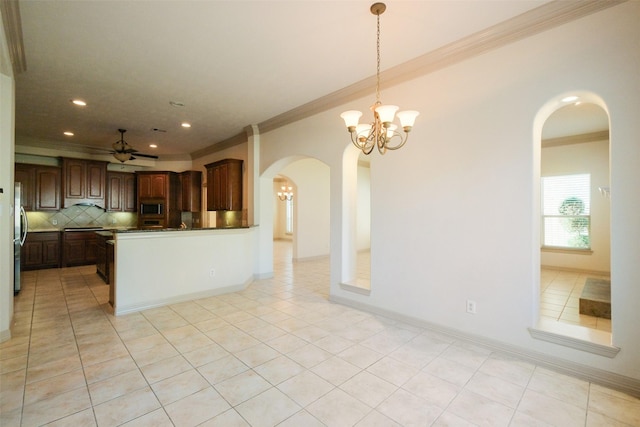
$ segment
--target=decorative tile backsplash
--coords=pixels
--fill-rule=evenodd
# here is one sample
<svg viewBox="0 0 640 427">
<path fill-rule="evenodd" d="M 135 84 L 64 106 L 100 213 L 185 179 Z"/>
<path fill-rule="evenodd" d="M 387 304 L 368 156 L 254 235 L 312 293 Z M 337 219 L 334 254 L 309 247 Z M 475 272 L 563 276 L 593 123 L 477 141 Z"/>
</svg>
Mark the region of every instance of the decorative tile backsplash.
<svg viewBox="0 0 640 427">
<path fill-rule="evenodd" d="M 67 227 L 88 227 L 125 228 L 136 227 L 137 223 L 137 217 L 136 213 L 122 212 L 107 212 L 100 208 L 93 206 L 88 206 L 77 205 L 55 212 L 27 212 L 27 216 L 29 221 L 29 231 L 57 229 L 63 229 Z"/>
</svg>

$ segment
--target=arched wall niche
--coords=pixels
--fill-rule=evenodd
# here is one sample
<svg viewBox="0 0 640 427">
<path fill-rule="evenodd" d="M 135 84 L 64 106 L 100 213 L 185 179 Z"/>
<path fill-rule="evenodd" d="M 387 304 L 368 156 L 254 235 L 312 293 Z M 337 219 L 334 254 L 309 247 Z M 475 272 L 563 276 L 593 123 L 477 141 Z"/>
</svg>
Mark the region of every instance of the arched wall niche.
<svg viewBox="0 0 640 427">
<path fill-rule="evenodd" d="M 546 252 L 542 255 L 541 180 L 545 169 L 549 175 L 549 168 L 543 164 L 543 158 L 548 158 L 548 152 L 543 156 L 543 141 L 548 142 L 549 135 L 545 135 L 545 126 L 555 113 L 567 108 L 573 104 L 590 104 L 591 109 L 607 115 L 601 119 L 603 129 L 590 133 L 594 135 L 599 134 L 605 135 L 599 140 L 594 140 L 606 154 L 606 158 L 600 157 L 606 168 L 606 177 L 597 182 L 591 182 L 592 201 L 594 198 L 593 188 L 605 181 L 608 188 L 610 173 L 611 128 L 611 120 L 608 108 L 603 98 L 593 92 L 582 90 L 563 92 L 545 103 L 538 112 L 534 120 L 533 132 L 534 186 L 532 193 L 534 197 L 533 206 L 533 238 L 534 246 L 532 250 L 535 276 L 532 285 L 532 318 L 536 320 L 537 328 L 548 330 L 559 335 L 576 336 L 580 335 L 589 336 L 589 334 L 580 334 L 585 328 L 594 331 L 587 340 L 595 344 L 612 345 L 611 321 L 608 325 L 608 329 L 589 325 L 589 319 L 583 323 L 581 315 L 577 324 L 573 320 L 563 315 L 556 319 L 562 326 L 554 325 L 548 321 L 555 314 L 545 312 L 546 298 L 541 290 L 541 280 L 548 277 L 541 277 L 541 267 L 551 259 Z M 584 282 L 584 276 L 601 273 L 604 278 L 610 269 L 610 227 L 609 222 L 610 200 L 606 200 L 606 220 L 609 231 L 606 235 L 606 262 L 593 263 L 599 265 L 598 271 L 589 271 L 589 261 L 591 254 L 587 251 L 581 255 L 564 253 L 558 257 L 583 257 L 582 265 L 575 266 L 568 262 L 565 270 L 579 278 L 580 283 Z M 585 136 L 590 132 L 568 131 L 556 140 L 569 139 L 574 136 Z M 576 290 L 581 291 L 580 287 L 574 290 L 569 297 L 576 298 Z M 552 267 L 563 270 L 562 262 Z M 566 309 L 572 304 L 567 302 Z M 570 148 L 575 151 L 580 148 Z M 572 168 L 568 165 L 566 171 Z M 569 174 L 573 172 L 563 172 Z"/>
<path fill-rule="evenodd" d="M 344 289 L 352 290 L 361 293 L 366 293 L 370 292 L 370 205 L 370 158 L 363 155 L 361 151 L 351 144 L 348 144 L 343 152 L 342 211 L 343 224 L 342 235 L 342 246 L 343 250 L 342 267 L 340 282 Z"/>
</svg>

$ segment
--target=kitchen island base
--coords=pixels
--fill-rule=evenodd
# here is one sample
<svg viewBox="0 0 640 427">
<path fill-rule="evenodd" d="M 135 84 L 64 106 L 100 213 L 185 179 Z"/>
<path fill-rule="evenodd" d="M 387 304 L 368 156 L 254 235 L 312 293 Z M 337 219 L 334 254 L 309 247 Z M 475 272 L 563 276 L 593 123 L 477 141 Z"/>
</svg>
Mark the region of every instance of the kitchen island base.
<svg viewBox="0 0 640 427">
<path fill-rule="evenodd" d="M 233 229 L 204 229 L 165 231 L 135 231 L 114 233 L 115 250 L 114 259 L 114 314 L 119 315 L 204 297 L 243 290 L 253 281 L 254 256 L 253 251 L 256 228 L 245 228 Z"/>
</svg>

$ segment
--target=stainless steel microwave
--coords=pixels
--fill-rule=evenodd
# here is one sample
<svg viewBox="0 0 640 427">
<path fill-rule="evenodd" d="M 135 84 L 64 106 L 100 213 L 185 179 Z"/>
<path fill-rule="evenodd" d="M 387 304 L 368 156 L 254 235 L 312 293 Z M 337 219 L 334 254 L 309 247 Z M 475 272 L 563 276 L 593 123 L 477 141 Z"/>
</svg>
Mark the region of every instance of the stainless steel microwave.
<svg viewBox="0 0 640 427">
<path fill-rule="evenodd" d="M 149 216 L 164 215 L 164 202 L 142 202 L 140 205 L 140 209 L 139 213 L 143 216 Z"/>
</svg>

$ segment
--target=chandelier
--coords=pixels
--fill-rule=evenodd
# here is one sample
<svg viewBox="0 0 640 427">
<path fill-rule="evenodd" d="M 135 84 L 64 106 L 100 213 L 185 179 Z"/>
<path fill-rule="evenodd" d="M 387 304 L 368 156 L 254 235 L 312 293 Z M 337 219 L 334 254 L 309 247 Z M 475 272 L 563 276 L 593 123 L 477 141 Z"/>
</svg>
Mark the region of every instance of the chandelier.
<svg viewBox="0 0 640 427">
<path fill-rule="evenodd" d="M 371 13 L 377 16 L 377 60 L 376 83 L 376 102 L 370 107 L 374 115 L 374 122 L 367 124 L 358 124 L 363 112 L 352 110 L 343 112 L 340 116 L 344 119 L 346 127 L 350 133 L 353 144 L 366 155 L 370 154 L 376 146 L 380 154 L 385 154 L 387 150 L 395 150 L 401 148 L 406 142 L 419 111 L 397 111 L 400 107 L 393 105 L 383 105 L 380 101 L 380 16 L 386 9 L 386 5 L 382 3 L 374 3 L 370 8 Z M 404 134 L 400 133 L 393 121 L 396 114 L 400 122 Z"/>
<path fill-rule="evenodd" d="M 277 194 L 278 198 L 282 201 L 291 201 L 293 198 L 292 186 L 282 186 L 281 189 L 283 191 L 277 192 Z"/>
</svg>

